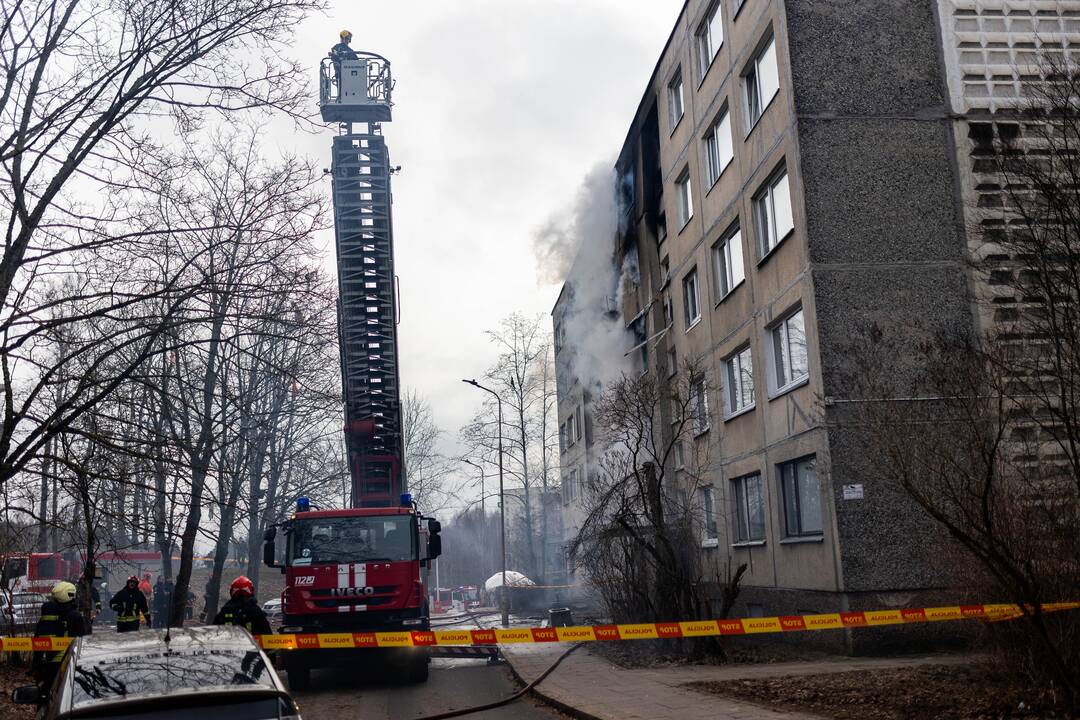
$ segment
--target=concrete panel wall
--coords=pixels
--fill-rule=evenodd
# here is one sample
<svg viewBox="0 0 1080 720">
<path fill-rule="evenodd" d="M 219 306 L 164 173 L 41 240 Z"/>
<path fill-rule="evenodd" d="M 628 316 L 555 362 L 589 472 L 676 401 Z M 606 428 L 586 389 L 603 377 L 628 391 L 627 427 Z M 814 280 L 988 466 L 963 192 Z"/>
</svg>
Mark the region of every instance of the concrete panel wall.
<svg viewBox="0 0 1080 720">
<path fill-rule="evenodd" d="M 826 397 L 850 400 L 853 390 L 841 381 L 851 339 L 871 322 L 920 324 L 924 327 L 971 327 L 963 260 L 965 247 L 955 159 L 935 7 L 924 0 L 854 0 L 822 3 L 815 0 L 786 0 L 801 175 L 805 193 L 807 234 L 823 372 L 822 389 Z M 841 553 L 843 590 L 854 592 L 929 588 L 949 583 L 949 575 L 933 557 L 941 535 L 920 509 L 882 475 L 869 443 L 857 430 L 840 427 L 842 405 L 828 409 L 831 486 Z M 866 499 L 844 501 L 841 486 L 862 483 Z"/>
</svg>

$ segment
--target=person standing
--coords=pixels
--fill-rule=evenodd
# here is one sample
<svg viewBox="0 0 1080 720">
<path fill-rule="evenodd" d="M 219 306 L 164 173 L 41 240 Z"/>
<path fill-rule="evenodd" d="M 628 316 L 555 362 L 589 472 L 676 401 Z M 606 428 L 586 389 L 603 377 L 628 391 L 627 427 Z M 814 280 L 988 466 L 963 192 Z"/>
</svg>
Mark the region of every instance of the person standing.
<svg viewBox="0 0 1080 720">
<path fill-rule="evenodd" d="M 146 596 L 139 590 L 139 578 L 133 575 L 128 578 L 124 588 L 115 594 L 110 602 L 110 608 L 116 612 L 117 632 L 128 632 L 140 630 L 140 616 L 146 616 L 149 612 Z"/>
<path fill-rule="evenodd" d="M 162 576 L 158 576 L 152 595 L 153 602 L 152 607 L 152 614 L 153 626 L 160 628 L 167 625 L 167 608 L 165 604 L 164 579 Z"/>
<path fill-rule="evenodd" d="M 265 613 L 254 599 L 254 586 L 250 579 L 245 576 L 238 576 L 230 586 L 230 600 L 223 606 L 214 619 L 213 624 L 218 625 L 237 625 L 245 628 L 253 635 L 269 635 L 274 633 Z"/>
<path fill-rule="evenodd" d="M 78 588 L 72 583 L 62 580 L 53 587 L 50 599 L 42 605 L 40 618 L 34 630 L 34 637 L 78 637 L 88 634 L 85 619 L 79 611 L 75 600 Z M 59 670 L 60 665 L 66 650 L 35 651 L 31 671 L 36 681 L 46 690 L 51 686 Z"/>
</svg>

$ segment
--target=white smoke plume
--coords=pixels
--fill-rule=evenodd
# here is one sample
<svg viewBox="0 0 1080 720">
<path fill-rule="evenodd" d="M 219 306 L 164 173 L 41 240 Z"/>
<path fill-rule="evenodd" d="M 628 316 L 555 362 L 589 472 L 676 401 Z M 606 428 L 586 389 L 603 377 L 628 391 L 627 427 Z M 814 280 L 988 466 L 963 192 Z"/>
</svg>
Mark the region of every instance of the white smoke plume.
<svg viewBox="0 0 1080 720">
<path fill-rule="evenodd" d="M 632 368 L 626 353 L 633 345 L 633 336 L 624 327 L 624 319 L 619 316 L 626 279 L 637 282 L 638 262 L 636 249 L 619 260 L 616 247 L 621 215 L 617 190 L 618 179 L 610 164 L 603 164 L 593 169 L 585 178 L 572 207 L 551 219 L 534 237 L 534 248 L 541 276 L 549 282 L 564 281 L 567 285 L 567 299 L 561 320 L 566 354 L 570 353 L 570 370 L 587 389 L 596 392 Z"/>
</svg>

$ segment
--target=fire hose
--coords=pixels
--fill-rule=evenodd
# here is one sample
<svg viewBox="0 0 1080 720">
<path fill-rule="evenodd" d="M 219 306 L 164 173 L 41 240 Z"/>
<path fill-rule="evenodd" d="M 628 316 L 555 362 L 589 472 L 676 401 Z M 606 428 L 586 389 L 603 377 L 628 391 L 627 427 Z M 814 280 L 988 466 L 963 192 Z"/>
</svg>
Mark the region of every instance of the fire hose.
<svg viewBox="0 0 1080 720">
<path fill-rule="evenodd" d="M 508 705 L 520 699 L 530 692 L 546 678 L 572 653 L 585 644 L 578 643 L 571 646 L 564 652 L 545 670 L 537 677 L 516 693 L 506 698 L 482 705 L 458 710 L 449 711 L 432 715 L 422 716 L 414 720 L 444 720 L 482 712 Z"/>
</svg>

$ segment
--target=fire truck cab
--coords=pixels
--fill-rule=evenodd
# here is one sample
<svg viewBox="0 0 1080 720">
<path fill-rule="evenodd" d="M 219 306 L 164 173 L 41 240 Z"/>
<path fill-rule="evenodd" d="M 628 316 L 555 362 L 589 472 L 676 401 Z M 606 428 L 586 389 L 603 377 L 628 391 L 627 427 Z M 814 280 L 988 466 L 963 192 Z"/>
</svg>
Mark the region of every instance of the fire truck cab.
<svg viewBox="0 0 1080 720">
<path fill-rule="evenodd" d="M 283 610 L 282 633 L 315 633 L 417 631 L 430 630 L 429 611 L 424 583 L 428 562 L 441 554 L 440 523 L 418 513 L 407 493 L 400 507 L 313 510 L 304 498 L 299 501 L 297 512 L 281 526 L 286 538 L 282 562 L 277 561 L 276 528 L 268 531 L 264 548 L 264 563 L 279 569 L 287 576 L 282 598 Z M 312 668 L 335 666 L 381 655 L 383 661 L 395 661 L 405 666 L 405 675 L 412 682 L 423 682 L 428 674 L 429 653 L 420 647 L 378 650 L 329 649 L 288 651 L 283 659 L 291 687 L 298 690 L 308 684 Z"/>
</svg>

